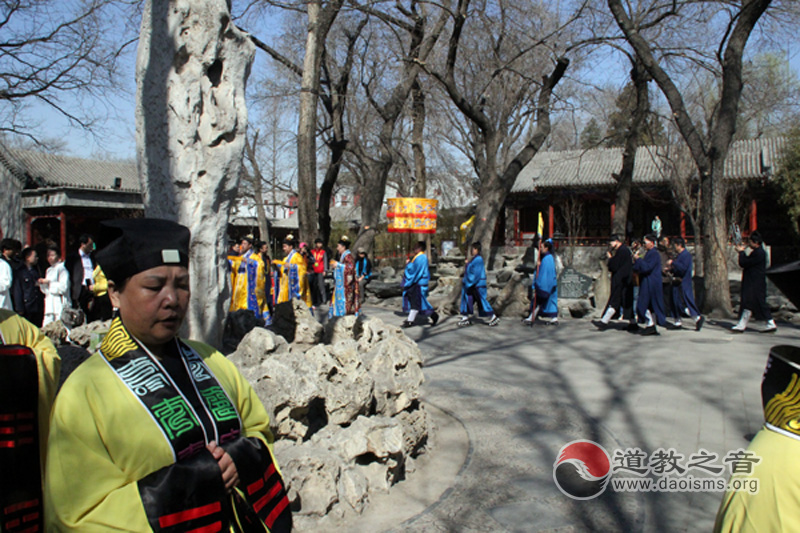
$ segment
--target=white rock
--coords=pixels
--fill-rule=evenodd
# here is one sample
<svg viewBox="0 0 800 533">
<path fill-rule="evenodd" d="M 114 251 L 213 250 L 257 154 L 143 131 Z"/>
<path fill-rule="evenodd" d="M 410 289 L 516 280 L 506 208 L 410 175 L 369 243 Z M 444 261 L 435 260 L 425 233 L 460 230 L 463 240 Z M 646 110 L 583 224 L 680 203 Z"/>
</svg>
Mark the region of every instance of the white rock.
<svg viewBox="0 0 800 533">
<path fill-rule="evenodd" d="M 173 0 L 169 2 L 149 0 L 144 5 L 136 68 L 137 91 L 136 110 L 137 161 L 143 184 L 145 211 L 147 215 L 180 221 L 191 230 L 190 267 L 192 297 L 186 320 L 190 336 L 218 345 L 222 335 L 222 327 L 229 296 L 229 277 L 223 259 L 230 208 L 237 195 L 242 167 L 242 157 L 247 126 L 246 84 L 255 52 L 254 44 L 232 21 L 229 2 L 225 0 Z"/>
</svg>

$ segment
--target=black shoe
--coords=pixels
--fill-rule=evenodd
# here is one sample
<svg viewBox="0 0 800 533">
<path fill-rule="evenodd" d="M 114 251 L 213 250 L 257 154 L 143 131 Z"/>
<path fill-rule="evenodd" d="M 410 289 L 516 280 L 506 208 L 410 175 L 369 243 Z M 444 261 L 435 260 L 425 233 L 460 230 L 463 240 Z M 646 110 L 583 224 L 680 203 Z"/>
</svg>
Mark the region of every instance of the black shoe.
<svg viewBox="0 0 800 533">
<path fill-rule="evenodd" d="M 705 319 L 704 317 L 700 316 L 698 320 L 696 322 L 695 327 L 696 331 L 700 331 L 704 325 Z"/>
<path fill-rule="evenodd" d="M 607 330 L 609 328 L 609 324 L 606 323 L 601 320 L 592 320 L 592 323 L 598 330 L 603 331 Z"/>
<path fill-rule="evenodd" d="M 626 327 L 626 331 L 633 333 L 635 333 L 639 332 L 640 328 L 636 323 L 631 323 Z"/>
<path fill-rule="evenodd" d="M 430 318 L 431 322 L 431 326 L 436 326 L 439 320 L 439 315 L 438 313 L 434 311 L 431 316 Z"/>
<path fill-rule="evenodd" d="M 666 329 L 671 330 L 679 330 L 683 329 L 682 326 L 682 324 L 680 325 L 671 324 L 667 323 L 666 328 Z"/>
<path fill-rule="evenodd" d="M 656 328 L 656 326 L 648 326 L 650 327 L 646 327 L 639 333 L 643 336 L 647 336 L 660 335 Z"/>
<path fill-rule="evenodd" d="M 401 323 L 400 327 L 403 328 L 408 328 L 414 326 L 414 323 L 410 321 L 406 320 L 405 320 Z"/>
</svg>

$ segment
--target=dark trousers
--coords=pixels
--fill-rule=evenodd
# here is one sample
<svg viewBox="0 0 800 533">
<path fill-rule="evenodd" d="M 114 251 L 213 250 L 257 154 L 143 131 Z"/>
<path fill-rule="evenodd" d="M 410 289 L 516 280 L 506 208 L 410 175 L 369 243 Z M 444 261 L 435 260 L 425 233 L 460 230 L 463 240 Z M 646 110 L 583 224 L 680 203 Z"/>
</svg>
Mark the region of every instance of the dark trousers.
<svg viewBox="0 0 800 533">
<path fill-rule="evenodd" d="M 317 306 L 327 303 L 328 300 L 324 277 L 324 273 L 308 273 L 312 299 L 312 305 Z"/>
<path fill-rule="evenodd" d="M 359 284 L 359 304 L 363 304 L 364 301 L 366 296 L 366 286 L 369 281 L 369 280 L 365 278 L 358 282 Z"/>
<path fill-rule="evenodd" d="M 668 317 L 671 313 L 675 319 L 679 319 L 681 315 L 680 313 L 675 313 L 673 309 L 673 297 L 672 282 L 668 283 L 662 283 L 662 287 L 664 308 Z"/>
</svg>

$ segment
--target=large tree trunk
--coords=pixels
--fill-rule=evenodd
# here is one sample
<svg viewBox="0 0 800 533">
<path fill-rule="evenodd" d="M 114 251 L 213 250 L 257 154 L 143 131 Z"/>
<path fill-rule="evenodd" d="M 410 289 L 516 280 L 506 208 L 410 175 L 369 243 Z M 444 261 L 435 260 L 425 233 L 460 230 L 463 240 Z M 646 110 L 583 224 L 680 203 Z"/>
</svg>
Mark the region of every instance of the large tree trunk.
<svg viewBox="0 0 800 533">
<path fill-rule="evenodd" d="M 425 32 L 425 17 L 417 15 L 411 33 L 408 58 L 401 78 L 384 105 L 380 105 L 371 98 L 372 105 L 376 108 L 383 121 L 378 142 L 378 157 L 370 163 L 368 173 L 369 183 L 360 190 L 362 201 L 362 226 L 354 248 L 364 247 L 368 255 L 372 253 L 373 246 L 385 194 L 387 179 L 394 161 L 394 129 L 418 75 L 445 26 L 449 17 L 446 10 L 442 10 L 433 28 L 426 37 Z"/>
<path fill-rule="evenodd" d="M 326 246 L 329 244 L 331 232 L 331 221 L 330 208 L 334 187 L 337 181 L 346 147 L 348 142 L 341 140 L 337 141 L 335 140 L 328 144 L 331 152 L 331 160 L 329 165 L 323 182 L 320 189 L 318 210 L 319 220 L 319 234 Z"/>
<path fill-rule="evenodd" d="M 679 89 L 655 57 L 649 44 L 635 26 L 625 11 L 621 0 L 607 0 L 610 9 L 621 30 L 667 99 L 680 132 L 688 146 L 696 165 L 700 177 L 702 198 L 701 208 L 704 282 L 706 295 L 704 307 L 707 312 L 718 310 L 724 315 L 730 316 L 732 312 L 726 255 L 728 234 L 725 204 L 724 162 L 735 132 L 735 125 L 742 88 L 742 59 L 745 46 L 755 25 L 769 5 L 772 0 L 744 0 L 733 27 L 722 39 L 727 39 L 722 60 L 722 89 L 719 102 L 712 119 L 709 139 L 704 139 L 692 121 Z"/>
<path fill-rule="evenodd" d="M 427 193 L 427 184 L 426 161 L 424 149 L 424 130 L 426 117 L 425 96 L 418 79 L 412 86 L 412 120 L 413 122 L 411 144 L 414 158 L 415 180 L 414 187 L 414 195 L 417 197 L 426 197 Z"/>
<path fill-rule="evenodd" d="M 630 120 L 629 126 L 626 136 L 621 169 L 617 179 L 614 216 L 612 222 L 612 234 L 625 236 L 636 155 L 637 149 L 640 143 L 641 129 L 645 123 L 649 109 L 648 74 L 638 57 L 633 60 L 631 76 L 636 92 L 636 106 Z"/>
<path fill-rule="evenodd" d="M 481 178 L 481 188 L 474 226 L 473 240 L 480 242 L 485 259 L 489 259 L 488 253 L 491 249 L 491 243 L 498 217 L 508 194 L 521 171 L 537 153 L 549 135 L 551 128 L 550 114 L 552 91 L 563 76 L 569 64 L 569 59 L 560 58 L 551 74 L 543 76 L 541 89 L 538 96 L 536 115 L 536 129 L 528 142 L 505 168 L 501 174 L 497 174 L 496 160 L 500 142 L 497 131 L 492 128 L 487 129 L 478 125 L 482 132 L 486 149 L 486 164 L 488 175 Z M 491 265 L 491 261 L 487 261 L 487 265 Z"/>
<path fill-rule="evenodd" d="M 192 297 L 187 318 L 188 336 L 219 346 L 229 295 L 224 257 L 229 216 L 241 175 L 247 120 L 245 86 L 255 50 L 247 36 L 232 24 L 226 0 L 162 1 L 148 0 L 145 5 L 136 67 L 137 85 L 137 159 L 144 190 L 145 211 L 147 215 L 175 220 L 189 227 L 192 233 L 190 264 Z"/>
<path fill-rule="evenodd" d="M 325 39 L 319 35 L 320 0 L 311 0 L 307 5 L 308 27 L 300 95 L 299 119 L 297 145 L 298 149 L 298 207 L 299 239 L 308 241 L 313 238 L 317 230 L 317 214 L 314 208 L 317 199 L 316 174 L 316 134 L 320 63 Z"/>
<path fill-rule="evenodd" d="M 316 156 L 317 104 L 320 91 L 320 77 L 322 56 L 328 32 L 344 0 L 333 0 L 323 9 L 320 0 L 312 0 L 307 4 L 308 26 L 301 85 L 298 134 L 298 207 L 299 239 L 311 242 L 316 238 L 318 229 L 317 213 Z"/>
<path fill-rule="evenodd" d="M 380 137 L 383 142 L 379 142 L 379 156 L 369 166 L 369 174 L 371 178 L 368 186 L 362 187 L 360 191 L 361 201 L 361 229 L 353 249 L 365 248 L 368 256 L 372 255 L 375 235 L 380 221 L 380 217 L 383 204 L 388 176 L 394 161 L 391 149 L 391 140 L 397 116 L 394 121 L 384 123 Z"/>
<path fill-rule="evenodd" d="M 264 206 L 263 189 L 263 178 L 255 151 L 258 141 L 259 133 L 257 130 L 253 135 L 252 142 L 245 141 L 246 155 L 254 174 L 250 177 L 253 189 L 253 199 L 255 204 L 260 240 L 265 242 L 271 247 L 268 222 Z"/>
</svg>

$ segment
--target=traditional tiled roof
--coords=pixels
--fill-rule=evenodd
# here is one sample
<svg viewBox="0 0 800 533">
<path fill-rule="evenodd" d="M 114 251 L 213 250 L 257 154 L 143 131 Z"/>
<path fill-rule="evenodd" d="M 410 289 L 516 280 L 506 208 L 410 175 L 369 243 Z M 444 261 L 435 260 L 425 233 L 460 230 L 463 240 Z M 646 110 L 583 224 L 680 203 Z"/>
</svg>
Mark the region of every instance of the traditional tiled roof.
<svg viewBox="0 0 800 533">
<path fill-rule="evenodd" d="M 0 146 L 0 164 L 25 184 L 26 188 L 55 187 L 71 187 L 85 189 L 118 190 L 125 192 L 141 192 L 141 187 L 135 163 L 127 162 L 104 161 L 84 159 L 28 150 L 12 149 Z M 115 178 L 121 178 L 121 187 L 114 188 Z"/>
<path fill-rule="evenodd" d="M 613 187 L 617 183 L 613 175 L 621 170 L 623 148 L 599 148 L 599 149 L 550 152 L 540 152 L 520 172 L 512 189 L 512 193 L 530 192 L 541 189 L 564 188 Z M 726 161 L 725 178 L 733 180 L 762 179 L 774 173 L 786 140 L 780 137 L 733 142 Z M 676 173 L 676 169 L 681 169 L 678 174 L 696 171 L 687 148 L 647 146 L 637 148 L 633 182 L 642 185 L 667 183 Z"/>
</svg>

